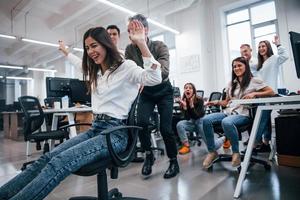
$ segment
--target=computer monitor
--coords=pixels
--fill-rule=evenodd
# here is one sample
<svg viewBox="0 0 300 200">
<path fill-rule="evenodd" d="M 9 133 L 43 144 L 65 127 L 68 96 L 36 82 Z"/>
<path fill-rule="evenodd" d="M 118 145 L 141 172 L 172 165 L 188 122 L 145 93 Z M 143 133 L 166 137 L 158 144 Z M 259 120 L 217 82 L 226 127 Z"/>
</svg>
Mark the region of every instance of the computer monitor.
<svg viewBox="0 0 300 200">
<path fill-rule="evenodd" d="M 290 40 L 293 53 L 294 60 L 296 69 L 297 77 L 300 78 L 300 33 L 297 33 L 292 31 L 288 33 L 290 34 Z"/>
<path fill-rule="evenodd" d="M 74 104 L 78 103 L 88 105 L 90 105 L 91 101 L 91 95 L 92 94 L 88 93 L 88 86 L 86 83 L 86 81 L 78 80 L 79 79 L 74 79 L 70 81 L 70 94 L 71 102 Z"/>
<path fill-rule="evenodd" d="M 47 97 L 62 97 L 67 95 L 68 97 L 70 94 L 70 81 L 73 80 L 68 78 L 52 77 L 46 77 L 46 87 Z"/>
</svg>

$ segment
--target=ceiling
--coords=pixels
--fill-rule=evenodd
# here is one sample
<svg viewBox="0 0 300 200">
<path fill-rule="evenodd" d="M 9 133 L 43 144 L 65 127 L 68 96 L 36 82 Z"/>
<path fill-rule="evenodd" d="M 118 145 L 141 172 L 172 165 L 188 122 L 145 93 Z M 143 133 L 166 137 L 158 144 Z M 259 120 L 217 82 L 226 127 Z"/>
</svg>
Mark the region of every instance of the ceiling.
<svg viewBox="0 0 300 200">
<path fill-rule="evenodd" d="M 58 59 L 62 56 L 56 47 L 52 47 L 29 43 L 20 40 L 25 37 L 32 39 L 56 44 L 59 39 L 64 40 L 66 44 L 72 47 L 82 47 L 81 37 L 88 28 L 96 26 L 106 26 L 113 23 L 121 28 L 121 40 L 127 40 L 126 25 L 126 21 L 129 15 L 108 6 L 96 0 L 0 0 L 0 34 L 16 35 L 16 40 L 0 38 L 0 64 L 20 65 L 31 67 L 47 67 L 46 63 L 52 60 Z M 166 16 L 191 6 L 197 0 L 109 0 L 111 2 L 147 16 L 164 24 Z M 0 76 L 17 75 L 25 75 L 22 70 L 0 69 Z M 154 26 L 150 26 L 150 30 L 154 33 L 160 32 L 163 30 Z"/>
</svg>

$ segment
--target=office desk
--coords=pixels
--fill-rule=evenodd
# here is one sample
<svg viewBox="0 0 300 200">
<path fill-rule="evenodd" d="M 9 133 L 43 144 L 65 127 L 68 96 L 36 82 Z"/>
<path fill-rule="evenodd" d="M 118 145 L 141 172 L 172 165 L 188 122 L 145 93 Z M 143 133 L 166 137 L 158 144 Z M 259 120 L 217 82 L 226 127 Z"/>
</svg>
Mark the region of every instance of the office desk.
<svg viewBox="0 0 300 200">
<path fill-rule="evenodd" d="M 57 129 L 58 119 L 59 116 L 67 116 L 69 124 L 73 124 L 75 123 L 74 118 L 74 113 L 85 112 L 92 112 L 92 108 L 90 107 L 69 107 L 71 108 L 59 109 L 47 109 L 43 110 L 45 114 L 53 114 L 52 124 L 51 126 L 51 130 L 55 130 Z M 77 136 L 76 127 L 70 127 L 70 138 Z"/>
<path fill-rule="evenodd" d="M 297 95 L 293 96 L 278 97 L 266 98 L 251 99 L 237 100 L 233 100 L 232 103 L 237 104 L 245 105 L 254 104 L 258 104 L 257 110 L 256 113 L 254 120 L 253 125 L 248 144 L 245 156 L 243 161 L 241 165 L 241 170 L 236 187 L 234 193 L 234 198 L 238 198 L 240 195 L 242 187 L 243 181 L 244 181 L 249 164 L 253 148 L 252 148 L 254 144 L 259 124 L 261 119 L 261 115 L 263 110 L 277 110 L 296 109 L 300 109 L 300 95 Z"/>
</svg>

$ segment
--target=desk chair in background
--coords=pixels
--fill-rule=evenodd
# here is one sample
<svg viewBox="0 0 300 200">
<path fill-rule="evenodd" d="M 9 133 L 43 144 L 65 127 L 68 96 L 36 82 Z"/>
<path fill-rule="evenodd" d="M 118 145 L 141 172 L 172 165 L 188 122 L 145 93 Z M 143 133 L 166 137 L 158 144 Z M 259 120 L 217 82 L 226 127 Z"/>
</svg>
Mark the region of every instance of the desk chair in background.
<svg viewBox="0 0 300 200">
<path fill-rule="evenodd" d="M 204 98 L 204 91 L 202 90 L 196 90 L 196 94 L 201 97 Z"/>
<path fill-rule="evenodd" d="M 222 96 L 222 93 L 220 92 L 212 92 L 210 95 L 208 102 L 209 101 L 214 101 L 221 100 Z M 221 107 L 219 106 L 213 105 L 215 106 L 207 106 L 206 109 L 206 114 L 215 113 L 215 112 L 219 112 L 221 111 Z"/>
<path fill-rule="evenodd" d="M 122 193 L 116 188 L 112 189 L 108 192 L 107 178 L 106 169 L 110 169 L 110 176 L 113 180 L 118 178 L 118 167 L 125 167 L 131 162 L 134 157 L 135 150 L 138 137 L 138 131 L 142 128 L 136 126 L 136 109 L 139 97 L 137 97 L 133 104 L 129 113 L 127 122 L 127 126 L 120 126 L 111 128 L 104 131 L 101 134 L 105 135 L 106 137 L 107 144 L 110 157 L 105 160 L 102 159 L 86 165 L 82 167 L 77 171 L 74 174 L 82 176 L 88 176 L 97 175 L 97 181 L 98 197 L 89 197 L 85 196 L 79 197 L 73 197 L 69 200 L 111 200 L 116 199 L 120 200 L 124 199 L 129 200 L 146 200 L 146 199 L 127 197 L 122 197 Z M 111 139 L 111 134 L 115 131 L 123 129 L 128 129 L 128 143 L 125 151 L 121 153 L 117 154 L 114 150 L 112 146 Z M 82 124 L 73 124 L 65 127 L 77 126 Z M 87 125 L 85 122 L 83 125 Z"/>
<path fill-rule="evenodd" d="M 44 113 L 38 99 L 32 96 L 23 96 L 18 98 L 19 102 L 20 102 L 21 108 L 24 113 L 24 118 L 23 122 L 24 126 L 23 130 L 24 138 L 27 143 L 26 148 L 26 155 L 29 155 L 30 143 L 36 143 L 36 149 L 41 151 L 41 142 L 44 142 L 43 153 L 48 152 L 50 148 L 49 145 L 48 140 L 59 140 L 61 144 L 64 139 L 69 139 L 69 132 L 61 130 L 49 131 L 43 131 L 45 132 L 40 131 L 42 124 L 44 123 L 45 117 Z M 27 165 L 33 162 L 23 163 L 22 170 L 24 170 Z"/>
</svg>

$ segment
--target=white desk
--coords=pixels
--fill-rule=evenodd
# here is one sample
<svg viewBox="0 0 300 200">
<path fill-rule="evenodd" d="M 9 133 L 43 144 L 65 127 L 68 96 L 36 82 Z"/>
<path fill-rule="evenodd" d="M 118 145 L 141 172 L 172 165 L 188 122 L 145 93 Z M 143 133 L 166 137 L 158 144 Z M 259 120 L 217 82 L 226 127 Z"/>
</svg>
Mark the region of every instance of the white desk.
<svg viewBox="0 0 300 200">
<path fill-rule="evenodd" d="M 261 116 L 263 110 L 269 110 L 290 109 L 300 109 L 300 95 L 297 95 L 293 96 L 278 97 L 266 98 L 253 99 L 237 100 L 233 100 L 232 103 L 237 104 L 245 105 L 252 104 L 258 104 L 257 110 L 256 113 L 254 120 L 253 125 L 248 144 L 245 156 L 243 161 L 241 165 L 241 170 L 235 190 L 234 194 L 234 198 L 238 198 L 240 195 L 242 187 L 243 181 L 244 181 L 249 164 L 252 152 L 252 148 L 254 144 L 259 124 L 260 124 Z"/>
<path fill-rule="evenodd" d="M 74 118 L 74 113 L 83 112 L 92 112 L 92 108 L 90 107 L 69 107 L 71 108 L 59 109 L 47 109 L 43 110 L 45 114 L 53 114 L 52 124 L 51 126 L 51 130 L 55 130 L 57 129 L 58 119 L 59 116 L 67 116 L 69 124 L 73 124 L 75 123 Z M 76 128 L 74 127 L 70 127 L 70 138 L 74 137 L 77 135 Z"/>
</svg>

